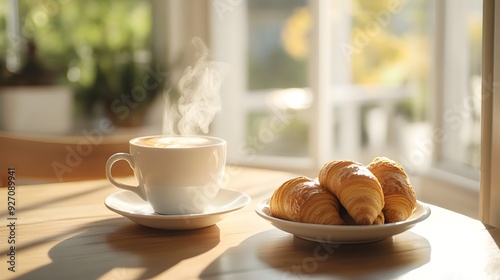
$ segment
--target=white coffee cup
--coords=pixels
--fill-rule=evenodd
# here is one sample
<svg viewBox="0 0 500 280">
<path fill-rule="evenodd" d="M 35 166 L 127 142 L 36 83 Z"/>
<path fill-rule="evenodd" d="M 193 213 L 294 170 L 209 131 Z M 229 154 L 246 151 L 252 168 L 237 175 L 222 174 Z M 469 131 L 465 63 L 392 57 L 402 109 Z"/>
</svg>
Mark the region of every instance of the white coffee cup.
<svg viewBox="0 0 500 280">
<path fill-rule="evenodd" d="M 155 212 L 162 214 L 180 215 L 202 213 L 219 191 L 223 179 L 226 161 L 226 143 L 223 139 L 207 136 L 174 136 L 156 135 L 134 138 L 129 141 L 130 153 L 116 153 L 109 158 L 106 164 L 106 175 L 109 181 L 116 187 L 134 192 L 150 203 Z M 127 185 L 119 182 L 112 176 L 111 171 L 113 164 L 121 160 L 127 161 L 132 169 L 137 180 L 138 186 Z"/>
</svg>

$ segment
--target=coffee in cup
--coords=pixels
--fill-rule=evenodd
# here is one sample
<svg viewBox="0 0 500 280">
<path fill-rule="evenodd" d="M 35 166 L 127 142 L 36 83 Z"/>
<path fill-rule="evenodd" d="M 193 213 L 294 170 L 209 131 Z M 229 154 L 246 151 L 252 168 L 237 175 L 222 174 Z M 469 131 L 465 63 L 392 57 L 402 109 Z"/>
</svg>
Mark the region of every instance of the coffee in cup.
<svg viewBox="0 0 500 280">
<path fill-rule="evenodd" d="M 106 175 L 109 181 L 116 187 L 134 192 L 150 203 L 155 212 L 162 214 L 180 215 L 201 213 L 209 205 L 211 200 L 215 197 L 222 183 L 226 161 L 226 143 L 223 139 L 207 136 L 172 136 L 156 135 L 135 138 L 129 141 L 130 153 L 118 153 L 111 156 L 106 163 Z M 111 171 L 113 164 L 121 159 L 127 161 L 133 170 L 139 186 L 127 185 L 119 182 L 112 176 Z"/>
</svg>

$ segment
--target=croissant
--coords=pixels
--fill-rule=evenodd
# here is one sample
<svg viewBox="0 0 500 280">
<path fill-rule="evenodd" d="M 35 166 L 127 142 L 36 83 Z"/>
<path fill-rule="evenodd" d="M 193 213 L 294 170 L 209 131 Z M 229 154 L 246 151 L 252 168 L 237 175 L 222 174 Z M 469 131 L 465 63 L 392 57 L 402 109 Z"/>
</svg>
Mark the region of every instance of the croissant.
<svg viewBox="0 0 500 280">
<path fill-rule="evenodd" d="M 414 190 L 406 173 L 401 165 L 394 161 L 385 157 L 376 157 L 367 167 L 378 179 L 383 190 L 384 195 L 385 205 L 383 210 L 386 222 L 397 222 L 407 220 L 412 214 L 416 207 L 416 195 Z"/>
<path fill-rule="evenodd" d="M 340 214 L 342 219 L 346 225 L 356 225 L 356 223 L 352 217 L 348 214 L 344 207 L 341 207 Z M 383 212 L 381 211 L 378 215 L 376 219 L 374 220 L 373 225 L 375 225 L 384 224 L 385 220 L 385 218 Z"/>
<path fill-rule="evenodd" d="M 362 225 L 372 225 L 381 212 L 384 206 L 384 196 L 379 182 L 375 176 L 363 165 L 359 163 L 351 161 L 331 161 L 323 166 L 319 174 L 319 183 L 335 195 L 356 223 Z"/>
<path fill-rule="evenodd" d="M 339 211 L 340 207 L 340 203 L 336 197 L 328 191 L 320 187 L 317 182 L 306 177 L 301 176 L 296 178 L 291 179 L 282 184 L 279 188 L 275 190 L 270 200 L 270 214 L 275 217 L 298 222 L 319 224 L 336 225 L 344 224 L 340 216 Z"/>
<path fill-rule="evenodd" d="M 378 215 L 376 219 L 374 220 L 373 225 L 375 225 L 384 224 L 385 222 L 385 217 L 383 211 L 381 211 Z"/>
</svg>

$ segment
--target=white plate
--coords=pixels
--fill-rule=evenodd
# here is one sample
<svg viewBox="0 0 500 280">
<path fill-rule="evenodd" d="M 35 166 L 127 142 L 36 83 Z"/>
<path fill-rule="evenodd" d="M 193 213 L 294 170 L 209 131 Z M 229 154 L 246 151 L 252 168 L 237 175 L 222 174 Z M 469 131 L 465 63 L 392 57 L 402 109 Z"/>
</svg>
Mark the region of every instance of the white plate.
<svg viewBox="0 0 500 280">
<path fill-rule="evenodd" d="M 163 215 L 155 213 L 149 203 L 141 199 L 138 195 L 129 191 L 120 191 L 112 194 L 107 197 L 104 202 L 107 208 L 129 219 L 134 222 L 148 227 L 167 230 L 183 230 L 203 228 L 213 225 L 223 219 L 225 215 L 242 208 L 247 205 L 251 200 L 248 195 L 234 190 L 224 189 L 220 189 L 216 196 L 212 202 L 203 213 L 182 215 Z"/>
<path fill-rule="evenodd" d="M 269 198 L 258 204 L 255 209 L 257 214 L 268 221 L 277 228 L 301 238 L 312 241 L 327 243 L 365 243 L 377 241 L 403 232 L 411 228 L 416 224 L 424 220 L 429 217 L 431 212 L 429 207 L 420 201 L 417 201 L 417 207 L 413 215 L 405 221 L 380 225 L 370 225 L 366 226 L 354 225 L 326 225 L 303 223 L 285 220 L 271 216 L 269 210 Z"/>
</svg>

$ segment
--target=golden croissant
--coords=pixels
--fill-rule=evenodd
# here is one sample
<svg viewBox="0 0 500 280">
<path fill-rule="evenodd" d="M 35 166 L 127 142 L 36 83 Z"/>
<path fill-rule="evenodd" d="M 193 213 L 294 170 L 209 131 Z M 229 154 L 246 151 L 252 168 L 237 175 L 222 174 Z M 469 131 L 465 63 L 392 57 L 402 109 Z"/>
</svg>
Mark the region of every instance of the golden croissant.
<svg viewBox="0 0 500 280">
<path fill-rule="evenodd" d="M 416 195 L 408 177 L 402 166 L 396 162 L 385 157 L 376 157 L 367 167 L 377 178 L 379 181 L 383 190 L 385 203 L 383 211 L 386 222 L 397 222 L 406 220 L 411 216 L 416 207 Z"/>
<path fill-rule="evenodd" d="M 357 225 L 369 225 L 373 224 L 382 211 L 384 204 L 384 197 L 381 186 L 377 178 L 363 165 L 359 163 L 351 161 L 331 161 L 323 166 L 319 174 L 319 183 L 335 195 L 348 212 L 349 216 L 353 218 Z"/>
<path fill-rule="evenodd" d="M 320 187 L 317 182 L 306 177 L 301 176 L 296 178 L 291 179 L 282 184 L 279 188 L 275 190 L 270 200 L 270 214 L 275 217 L 292 221 L 307 223 L 335 225 L 343 224 L 343 220 L 341 219 L 339 214 L 340 204 L 337 198 L 328 191 Z"/>
<path fill-rule="evenodd" d="M 356 225 L 356 223 L 352 217 L 348 214 L 344 207 L 341 207 L 340 214 L 345 224 L 350 225 Z M 374 220 L 373 225 L 377 225 L 384 224 L 385 222 L 385 218 L 383 212 L 380 212 L 376 219 Z"/>
</svg>

